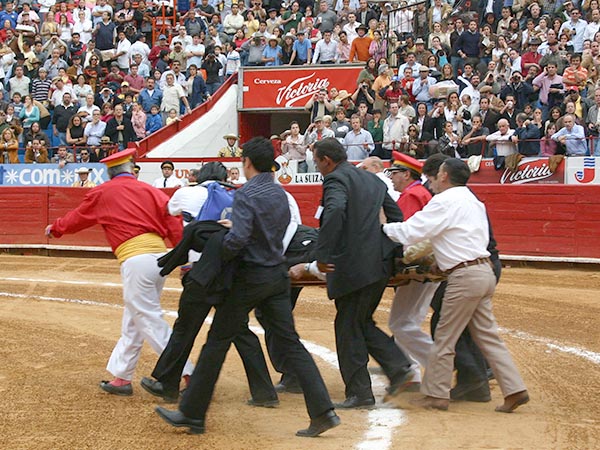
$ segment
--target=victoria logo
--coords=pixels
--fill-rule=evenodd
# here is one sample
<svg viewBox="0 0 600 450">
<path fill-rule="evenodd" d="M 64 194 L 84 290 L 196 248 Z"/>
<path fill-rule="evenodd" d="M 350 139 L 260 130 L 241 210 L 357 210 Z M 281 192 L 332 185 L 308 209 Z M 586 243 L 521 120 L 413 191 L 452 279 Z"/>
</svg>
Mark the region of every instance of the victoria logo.
<svg viewBox="0 0 600 450">
<path fill-rule="evenodd" d="M 316 72 L 310 73 L 310 75 L 296 79 L 286 86 L 279 88 L 276 100 L 277 105 L 283 105 L 285 107 L 291 107 L 296 105 L 296 103 L 311 96 L 316 92 L 323 88 L 327 88 L 330 84 L 328 78 L 315 78 Z"/>
<path fill-rule="evenodd" d="M 574 175 L 576 180 L 580 183 L 586 184 L 592 182 L 595 178 L 596 171 L 595 164 L 595 158 L 591 157 L 583 158 L 583 169 L 576 171 Z"/>
<path fill-rule="evenodd" d="M 548 159 L 537 159 L 533 160 L 527 160 L 519 165 L 516 171 L 512 172 L 506 169 L 502 175 L 500 181 L 501 184 L 523 184 L 542 180 L 550 177 L 554 174 L 550 170 L 547 163 Z"/>
</svg>

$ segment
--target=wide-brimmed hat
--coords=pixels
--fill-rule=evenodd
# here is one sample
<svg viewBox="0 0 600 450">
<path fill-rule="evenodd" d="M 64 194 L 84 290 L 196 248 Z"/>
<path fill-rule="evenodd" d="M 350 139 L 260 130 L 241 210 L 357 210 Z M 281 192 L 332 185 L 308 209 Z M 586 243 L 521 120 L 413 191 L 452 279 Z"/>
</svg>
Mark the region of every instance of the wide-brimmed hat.
<svg viewBox="0 0 600 450">
<path fill-rule="evenodd" d="M 359 26 L 355 28 L 355 31 L 358 32 L 358 30 L 362 29 L 366 31 L 368 31 L 368 27 L 366 25 L 362 24 L 359 25 Z"/>
<path fill-rule="evenodd" d="M 347 90 L 340 90 L 337 97 L 336 96 L 335 101 L 341 101 L 350 97 L 351 97 L 352 93 L 351 95 Z"/>
<path fill-rule="evenodd" d="M 230 133 L 223 136 L 223 139 L 227 140 L 228 139 L 233 139 L 237 140 L 240 138 L 237 135 Z"/>
<path fill-rule="evenodd" d="M 90 168 L 85 167 L 81 167 L 77 169 L 76 168 L 75 173 L 79 174 L 92 172 L 91 171 L 93 170 Z"/>
<path fill-rule="evenodd" d="M 288 33 L 284 35 L 284 39 L 286 38 L 290 38 L 294 41 L 296 40 L 296 36 L 290 33 Z"/>
<path fill-rule="evenodd" d="M 414 43 L 416 45 L 421 44 L 425 44 L 424 40 L 420 37 L 416 39 Z"/>
</svg>

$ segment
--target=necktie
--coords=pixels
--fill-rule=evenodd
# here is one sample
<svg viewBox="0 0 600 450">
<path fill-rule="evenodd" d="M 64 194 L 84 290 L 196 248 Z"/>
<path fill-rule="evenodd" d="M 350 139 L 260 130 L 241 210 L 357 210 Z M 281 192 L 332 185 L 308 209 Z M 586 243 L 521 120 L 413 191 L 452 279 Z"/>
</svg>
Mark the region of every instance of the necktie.
<svg viewBox="0 0 600 450">
<path fill-rule="evenodd" d="M 80 184 L 81 187 L 84 187 L 85 182 L 83 181 L 81 181 Z"/>
<path fill-rule="evenodd" d="M 164 178 L 163 187 L 166 188 L 167 186 L 167 178 Z"/>
</svg>

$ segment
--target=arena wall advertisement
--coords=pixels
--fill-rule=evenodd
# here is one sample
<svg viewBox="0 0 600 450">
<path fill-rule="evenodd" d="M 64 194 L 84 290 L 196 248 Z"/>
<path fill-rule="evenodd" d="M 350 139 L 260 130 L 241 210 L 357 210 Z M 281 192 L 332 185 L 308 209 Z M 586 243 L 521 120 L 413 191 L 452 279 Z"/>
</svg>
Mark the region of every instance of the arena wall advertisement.
<svg viewBox="0 0 600 450">
<path fill-rule="evenodd" d="M 565 183 L 568 184 L 583 185 L 600 184 L 600 158 L 594 157 L 568 157 L 565 173 Z"/>
<path fill-rule="evenodd" d="M 238 78 L 243 94 L 240 98 L 238 110 L 259 110 L 302 109 L 311 96 L 322 88 L 328 88 L 335 87 L 339 90 L 346 90 L 352 94 L 356 89 L 356 79 L 363 65 L 348 65 L 337 67 L 329 66 L 302 68 L 298 66 L 287 68 L 276 67 L 272 68 L 243 68 Z"/>
<path fill-rule="evenodd" d="M 58 164 L 0 164 L 0 186 L 57 186 L 70 187 L 74 181 L 79 180 L 78 174 L 74 172 L 81 167 L 85 167 L 92 170 L 88 178 L 95 183 L 100 184 L 108 180 L 106 165 L 98 163 L 83 164 L 75 163 L 69 163 L 62 168 L 58 168 Z"/>
</svg>

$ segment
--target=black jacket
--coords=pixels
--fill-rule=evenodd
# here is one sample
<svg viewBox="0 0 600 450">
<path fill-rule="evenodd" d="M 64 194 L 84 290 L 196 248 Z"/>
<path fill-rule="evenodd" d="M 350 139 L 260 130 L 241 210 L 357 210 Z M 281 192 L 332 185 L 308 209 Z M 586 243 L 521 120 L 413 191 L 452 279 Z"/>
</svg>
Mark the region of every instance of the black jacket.
<svg viewBox="0 0 600 450">
<path fill-rule="evenodd" d="M 389 222 L 398 222 L 403 220 L 402 212 L 388 194 L 386 185 L 374 174 L 359 169 L 347 162 L 343 162 L 324 178 L 321 223 L 316 253 L 318 262 L 335 264 L 335 271 L 327 275 L 328 296 L 333 299 L 346 295 L 391 275 L 391 262 L 394 251 L 397 247 L 382 231 L 379 214 L 382 207 Z"/>
<path fill-rule="evenodd" d="M 123 135 L 123 139 L 122 144 L 127 148 L 128 143 L 136 140 L 136 136 L 130 119 L 124 116 L 122 120 L 122 124 L 125 128 L 121 131 Z M 106 126 L 105 135 L 109 137 L 113 143 L 118 144 L 119 131 L 116 127 L 119 125 L 115 117 L 113 117 L 108 121 Z"/>
</svg>

